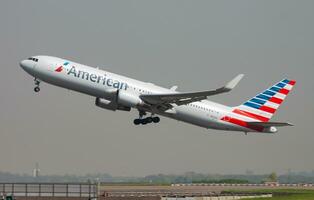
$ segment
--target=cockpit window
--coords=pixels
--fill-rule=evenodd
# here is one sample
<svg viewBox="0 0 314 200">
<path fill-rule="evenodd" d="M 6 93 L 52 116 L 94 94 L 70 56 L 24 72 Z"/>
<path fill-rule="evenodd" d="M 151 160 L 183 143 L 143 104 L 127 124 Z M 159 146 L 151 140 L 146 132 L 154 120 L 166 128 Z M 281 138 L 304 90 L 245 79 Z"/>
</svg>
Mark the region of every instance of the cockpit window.
<svg viewBox="0 0 314 200">
<path fill-rule="evenodd" d="M 38 59 L 36 58 L 31 57 L 27 59 L 30 60 L 31 60 L 35 62 L 38 62 Z"/>
</svg>

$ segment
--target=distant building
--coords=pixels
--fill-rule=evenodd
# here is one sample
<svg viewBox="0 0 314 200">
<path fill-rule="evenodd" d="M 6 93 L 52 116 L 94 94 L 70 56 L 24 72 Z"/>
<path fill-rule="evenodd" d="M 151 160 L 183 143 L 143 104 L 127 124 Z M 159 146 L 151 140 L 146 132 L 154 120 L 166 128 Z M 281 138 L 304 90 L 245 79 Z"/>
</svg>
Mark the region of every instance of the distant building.
<svg viewBox="0 0 314 200">
<path fill-rule="evenodd" d="M 38 163 L 36 163 L 36 165 L 34 169 L 33 170 L 33 177 L 35 178 L 39 177 L 40 173 L 40 171 Z"/>
</svg>

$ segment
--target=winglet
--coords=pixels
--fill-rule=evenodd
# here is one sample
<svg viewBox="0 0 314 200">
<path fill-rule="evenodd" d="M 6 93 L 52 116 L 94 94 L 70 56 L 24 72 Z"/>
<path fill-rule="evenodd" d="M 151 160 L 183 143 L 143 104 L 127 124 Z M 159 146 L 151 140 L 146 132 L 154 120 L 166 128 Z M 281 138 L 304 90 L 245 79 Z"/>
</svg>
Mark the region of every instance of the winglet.
<svg viewBox="0 0 314 200">
<path fill-rule="evenodd" d="M 170 90 L 175 91 L 177 91 L 175 90 L 179 87 L 177 86 L 172 86 L 170 89 Z"/>
<path fill-rule="evenodd" d="M 224 86 L 223 88 L 228 91 L 232 90 L 240 81 L 243 77 L 244 75 L 245 74 L 240 74 L 238 75 Z"/>
</svg>

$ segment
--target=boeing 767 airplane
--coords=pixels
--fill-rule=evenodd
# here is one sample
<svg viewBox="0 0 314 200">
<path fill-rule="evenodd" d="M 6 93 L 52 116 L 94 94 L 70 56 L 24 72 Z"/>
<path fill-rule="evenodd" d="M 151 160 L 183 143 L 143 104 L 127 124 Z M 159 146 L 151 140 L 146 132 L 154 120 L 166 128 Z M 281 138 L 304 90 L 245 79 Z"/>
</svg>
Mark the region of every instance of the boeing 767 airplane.
<svg viewBox="0 0 314 200">
<path fill-rule="evenodd" d="M 142 124 L 157 123 L 161 120 L 157 115 L 168 117 L 174 119 L 206 128 L 231 131 L 273 133 L 277 132 L 277 127 L 286 126 L 291 126 L 291 123 L 269 121 L 285 98 L 292 89 L 296 82 L 295 80 L 284 79 L 239 106 L 231 107 L 209 101 L 207 97 L 231 91 L 238 83 L 242 79 L 243 74 L 238 75 L 224 86 L 214 90 L 195 92 L 176 92 L 177 86 L 168 89 L 146 82 L 136 80 L 95 68 L 84 65 L 60 58 L 48 56 L 34 56 L 20 62 L 20 66 L 28 73 L 35 78 L 35 86 L 34 91 L 39 93 L 41 81 L 89 95 L 95 97 L 95 102 L 96 106 L 113 111 L 119 110 L 124 111 L 129 111 L 133 108 L 139 110 L 139 118 L 134 119 L 134 125 Z"/>
</svg>

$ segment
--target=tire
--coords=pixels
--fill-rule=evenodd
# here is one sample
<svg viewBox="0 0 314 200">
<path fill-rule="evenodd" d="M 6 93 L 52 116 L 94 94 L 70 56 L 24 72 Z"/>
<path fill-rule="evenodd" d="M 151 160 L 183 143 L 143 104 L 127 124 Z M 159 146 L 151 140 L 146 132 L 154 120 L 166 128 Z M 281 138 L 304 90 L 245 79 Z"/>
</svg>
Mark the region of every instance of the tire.
<svg viewBox="0 0 314 200">
<path fill-rule="evenodd" d="M 152 119 L 154 123 L 159 123 L 160 122 L 160 118 L 158 117 L 153 117 Z"/>
<path fill-rule="evenodd" d="M 142 122 L 141 121 L 140 119 L 134 119 L 133 123 L 135 124 L 133 125 L 138 125 Z"/>
<path fill-rule="evenodd" d="M 36 92 L 39 92 L 40 90 L 40 88 L 38 86 L 34 88 L 35 93 Z"/>
<path fill-rule="evenodd" d="M 147 123 L 152 123 L 153 122 L 153 118 L 151 117 L 147 117 L 146 119 Z"/>
<path fill-rule="evenodd" d="M 141 119 L 141 123 L 142 125 L 146 125 L 147 124 L 147 120 L 145 119 Z"/>
</svg>

